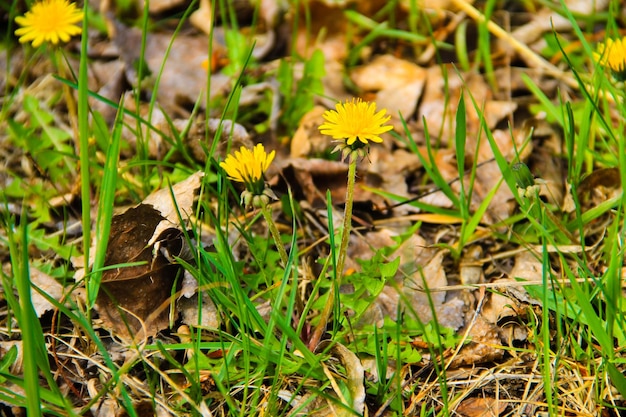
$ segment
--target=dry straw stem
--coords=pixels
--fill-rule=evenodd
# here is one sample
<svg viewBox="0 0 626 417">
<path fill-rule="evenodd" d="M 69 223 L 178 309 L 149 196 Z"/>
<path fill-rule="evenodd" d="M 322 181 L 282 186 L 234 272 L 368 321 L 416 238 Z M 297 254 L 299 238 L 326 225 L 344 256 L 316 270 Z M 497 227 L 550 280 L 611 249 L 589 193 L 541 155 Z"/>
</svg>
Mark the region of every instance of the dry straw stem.
<svg viewBox="0 0 626 417">
<path fill-rule="evenodd" d="M 575 79 L 546 60 L 537 54 L 528 47 L 520 42 L 491 20 L 486 22 L 488 30 L 496 37 L 506 42 L 526 61 L 529 66 L 540 69 L 560 80 L 564 82 L 570 87 L 577 88 L 578 84 Z M 478 10 L 465 0 L 452 0 L 457 7 L 477 22 L 483 22 L 486 20 L 484 15 Z"/>
<path fill-rule="evenodd" d="M 443 292 L 463 290 L 474 290 L 482 288 L 503 288 L 514 287 L 537 286 L 543 285 L 543 280 L 536 280 L 516 281 L 512 281 L 487 283 L 450 285 L 438 287 L 428 288 L 428 292 Z M 568 279 L 553 279 L 551 282 L 565 286 L 571 284 L 572 280 Z M 573 281 L 579 283 L 584 283 L 589 282 L 591 278 L 586 277 L 584 278 L 578 278 Z M 622 288 L 626 288 L 626 283 L 622 284 Z"/>
</svg>

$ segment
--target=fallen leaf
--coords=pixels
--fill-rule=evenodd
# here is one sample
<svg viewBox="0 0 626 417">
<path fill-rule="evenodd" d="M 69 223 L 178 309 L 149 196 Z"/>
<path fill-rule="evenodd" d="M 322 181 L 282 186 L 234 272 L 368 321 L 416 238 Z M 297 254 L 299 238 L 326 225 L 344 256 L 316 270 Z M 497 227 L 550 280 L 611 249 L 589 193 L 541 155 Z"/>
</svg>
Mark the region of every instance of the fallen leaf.
<svg viewBox="0 0 626 417">
<path fill-rule="evenodd" d="M 300 55 L 306 58 L 310 57 L 316 49 L 320 49 L 328 61 L 341 61 L 347 54 L 346 30 L 347 22 L 345 18 L 343 8 L 335 4 L 329 5 L 319 1 L 312 1 L 306 4 L 306 13 L 302 9 L 300 13 L 292 14 L 292 17 L 298 16 L 301 21 L 295 22 L 288 22 L 289 26 L 298 28 L 298 32 L 295 38 L 295 45 L 291 45 L 291 48 L 298 51 Z M 311 36 L 311 34 L 321 34 L 326 35 L 321 40 L 316 36 Z"/>
<path fill-rule="evenodd" d="M 474 245 L 466 249 L 460 264 L 460 282 L 464 285 L 474 285 L 484 281 L 484 273 L 482 265 L 479 260 L 482 256 L 482 247 L 478 245 Z"/>
<path fill-rule="evenodd" d="M 497 324 L 502 318 L 509 317 L 517 317 L 523 310 L 520 302 L 516 298 L 512 298 L 502 293 L 494 292 L 490 294 L 481 311 L 484 318 L 491 324 Z M 493 282 L 496 284 L 500 284 L 504 287 L 508 283 L 513 283 L 513 280 L 498 280 Z"/>
<path fill-rule="evenodd" d="M 500 330 L 497 326 L 487 322 L 480 314 L 471 323 L 471 327 L 468 336 L 469 343 L 461 348 L 459 352 L 450 362 L 450 368 L 454 368 L 462 366 L 473 366 L 477 364 L 496 361 L 502 358 L 504 354 L 504 349 L 500 348 L 501 345 Z"/>
<path fill-rule="evenodd" d="M 181 313 L 182 317 L 182 322 L 190 326 L 201 326 L 207 328 L 218 328 L 220 324 L 217 308 L 207 291 L 199 291 L 198 284 L 196 280 L 188 271 L 184 271 L 184 276 L 181 289 L 181 293 L 182 297 L 178 300 L 177 306 Z M 201 298 L 201 303 L 198 299 L 199 295 Z"/>
<path fill-rule="evenodd" d="M 448 285 L 446 273 L 443 267 L 443 258 L 446 251 L 439 251 L 427 264 L 410 273 L 404 281 L 403 292 L 409 305 L 403 308 L 411 315 L 414 311 L 423 323 L 429 323 L 435 316 L 440 326 L 457 329 L 463 326 L 464 320 L 465 301 L 453 296 L 446 300 L 447 292 L 443 291 L 431 291 Z"/>
<path fill-rule="evenodd" d="M 224 120 L 211 118 L 207 121 L 205 115 L 196 118 L 192 123 L 183 139 L 189 152 L 194 159 L 202 164 L 206 164 L 208 153 L 212 147 L 214 139 L 218 142 L 215 148 L 214 158 L 219 159 L 225 158 L 229 150 L 239 150 L 241 146 L 248 148 L 253 148 L 254 146 L 249 133 L 243 126 L 228 119 Z M 178 119 L 175 123 L 178 130 L 182 133 L 186 128 L 189 120 Z M 221 132 L 220 136 L 216 138 L 215 134 L 219 131 Z"/>
<path fill-rule="evenodd" d="M 176 184 L 170 188 L 166 187 L 156 191 L 145 198 L 142 204 L 151 205 L 165 219 L 154 229 L 154 239 L 155 239 L 164 231 L 179 224 L 179 214 L 184 222 L 193 215 L 192 210 L 194 200 L 196 193 L 200 186 L 201 180 L 204 175 L 202 172 L 196 172 L 183 181 Z M 153 244 L 154 240 L 149 240 L 148 244 Z"/>
<path fill-rule="evenodd" d="M 293 158 L 282 168 L 282 172 L 279 177 L 285 181 L 291 186 L 295 199 L 306 199 L 312 206 L 321 207 L 326 207 L 326 190 L 330 190 L 332 199 L 334 204 L 339 204 L 344 202 L 348 167 L 345 163 L 318 159 L 309 159 Z M 269 185 L 274 185 L 271 180 Z"/>
<path fill-rule="evenodd" d="M 103 272 L 100 290 L 97 297 L 96 308 L 106 327 L 111 329 L 122 338 L 145 337 L 153 335 L 161 329 L 167 327 L 169 320 L 169 312 L 167 305 L 172 292 L 172 288 L 180 269 L 179 265 L 173 264 L 159 251 L 155 253 L 154 246 L 147 243 L 154 238 L 155 229 L 165 218 L 150 205 L 142 204 L 113 217 L 105 262 L 105 266 L 123 265 Z M 129 263 L 142 263 L 134 266 L 123 266 Z M 171 231 L 179 232 L 176 228 Z"/>
<path fill-rule="evenodd" d="M 388 55 L 377 56 L 373 61 L 354 70 L 351 74 L 352 81 L 360 88 L 366 91 L 377 91 L 375 101 L 378 109 L 386 109 L 388 113 L 394 117 L 401 115 L 404 119 L 408 119 L 414 114 L 426 80 L 427 71 L 411 62 Z"/>
<path fill-rule="evenodd" d="M 476 147 L 476 142 L 481 121 L 474 105 L 475 101 L 483 113 L 487 125 L 490 129 L 494 129 L 499 121 L 514 111 L 517 107 L 516 102 L 494 100 L 490 89 L 481 75 L 476 73 L 464 73 L 460 74 L 452 66 L 434 66 L 428 69 L 426 85 L 417 114 L 417 119 L 420 124 L 424 118 L 431 137 L 438 138 L 445 144 L 449 143 L 454 140 L 456 129 L 456 115 L 462 92 L 465 100 L 467 133 L 466 149 L 473 151 Z"/>
<path fill-rule="evenodd" d="M 594 171 L 581 180 L 576 190 L 578 199 L 581 207 L 581 211 L 584 212 L 599 205 L 604 202 L 620 195 L 622 188 L 620 174 L 618 168 L 602 168 Z M 563 204 L 563 210 L 569 212 L 574 212 L 576 205 L 572 196 L 569 192 Z"/>
<path fill-rule="evenodd" d="M 460 415 L 464 417 L 496 417 L 501 415 L 506 410 L 507 404 L 505 401 L 501 401 L 492 397 L 471 397 L 463 400 L 458 406 L 455 411 Z"/>
<path fill-rule="evenodd" d="M 337 408 L 337 416 L 346 416 L 357 414 L 362 415 L 364 410 L 366 397 L 364 381 L 364 369 L 362 364 L 358 357 L 350 350 L 340 343 L 334 343 L 329 351 L 330 355 L 339 360 L 343 366 L 346 372 L 345 379 L 352 401 L 352 410 L 346 410 L 342 408 Z M 316 350 L 321 351 L 325 350 L 330 342 L 322 341 L 318 346 Z M 341 392 L 336 393 L 341 397 Z"/>
<path fill-rule="evenodd" d="M 200 0 L 198 9 L 191 14 L 189 18 L 190 21 L 193 26 L 202 31 L 208 36 L 212 36 L 213 22 L 213 12 L 210 0 Z"/>
<path fill-rule="evenodd" d="M 322 116 L 326 109 L 321 106 L 316 106 L 304 115 L 291 141 L 290 153 L 292 158 L 319 157 L 333 147 L 332 140 L 329 136 L 321 134 L 318 128 L 324 121 Z"/>
<path fill-rule="evenodd" d="M 199 172 L 172 187 L 159 190 L 148 196 L 141 204 L 113 217 L 105 262 L 105 266 L 120 266 L 103 271 L 100 291 L 97 297 L 97 309 L 106 327 L 111 329 L 120 337 L 127 338 L 152 336 L 169 324 L 169 310 L 174 283 L 178 282 L 176 290 L 180 287 L 180 282 L 177 278 L 182 268 L 173 261 L 174 256 L 184 257 L 186 243 L 179 220 L 178 212 L 184 221 L 190 216 L 194 198 L 203 174 Z"/>
<path fill-rule="evenodd" d="M 64 292 L 64 288 L 56 279 L 34 267 L 30 267 L 30 277 L 32 285 L 45 293 L 54 300 L 59 301 L 63 298 Z M 38 318 L 47 311 L 57 308 L 52 303 L 35 289 L 31 287 L 31 297 L 33 306 Z"/>
</svg>

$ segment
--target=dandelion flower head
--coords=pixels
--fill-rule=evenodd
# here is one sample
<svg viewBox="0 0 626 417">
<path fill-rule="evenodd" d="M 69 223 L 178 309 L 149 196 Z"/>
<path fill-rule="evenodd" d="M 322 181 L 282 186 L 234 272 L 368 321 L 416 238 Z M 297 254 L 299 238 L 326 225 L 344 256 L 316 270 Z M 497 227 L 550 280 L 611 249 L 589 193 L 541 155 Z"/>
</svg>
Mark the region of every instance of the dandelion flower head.
<svg viewBox="0 0 626 417">
<path fill-rule="evenodd" d="M 82 20 L 83 16 L 82 10 L 78 9 L 75 3 L 71 3 L 67 0 L 42 0 L 33 4 L 30 10 L 23 16 L 16 17 L 15 22 L 22 27 L 16 29 L 15 34 L 20 37 L 19 42 L 23 43 L 32 42 L 32 46 L 36 48 L 45 42 L 49 42 L 55 45 L 61 41 L 66 43 L 73 36 L 81 33 L 81 28 L 75 24 Z"/>
<path fill-rule="evenodd" d="M 607 39 L 606 43 L 600 43 L 594 56 L 595 59 L 599 64 L 609 68 L 618 79 L 622 80 L 626 79 L 626 37 L 614 40 L 612 39 Z"/>
<path fill-rule="evenodd" d="M 244 183 L 248 191 L 254 195 L 262 195 L 265 189 L 264 176 L 275 156 L 275 150 L 267 154 L 262 144 L 258 144 L 251 150 L 242 146 L 239 151 L 235 151 L 234 154 L 229 154 L 226 158 L 220 165 L 225 171 L 231 180 Z"/>
<path fill-rule="evenodd" d="M 319 126 L 319 130 L 323 134 L 331 136 L 335 139 L 345 140 L 346 145 L 351 146 L 356 145 L 356 147 L 367 145 L 369 141 L 379 143 L 383 141 L 380 135 L 392 129 L 393 127 L 385 124 L 390 120 L 391 115 L 386 115 L 386 108 L 376 112 L 376 104 L 372 102 L 365 102 L 360 99 L 353 99 L 344 103 L 336 103 L 336 110 L 328 110 L 322 115 L 326 122 Z"/>
</svg>

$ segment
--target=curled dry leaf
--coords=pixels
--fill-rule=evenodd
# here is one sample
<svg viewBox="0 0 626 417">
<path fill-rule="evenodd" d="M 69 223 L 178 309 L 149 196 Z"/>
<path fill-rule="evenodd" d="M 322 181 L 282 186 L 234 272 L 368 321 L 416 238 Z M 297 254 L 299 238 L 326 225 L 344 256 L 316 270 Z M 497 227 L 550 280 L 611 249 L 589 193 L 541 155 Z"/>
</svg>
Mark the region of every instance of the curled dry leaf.
<svg viewBox="0 0 626 417">
<path fill-rule="evenodd" d="M 103 272 L 100 291 L 97 297 L 97 310 L 106 327 L 110 328 L 118 335 L 125 338 L 152 336 L 159 330 L 166 327 L 169 321 L 168 307 L 173 284 L 179 271 L 179 266 L 170 262 L 161 251 L 154 252 L 154 245 L 149 245 L 149 241 L 154 239 L 156 227 L 165 219 L 152 205 L 142 204 L 113 217 L 105 262 L 105 266 L 122 265 Z M 180 233 L 176 228 L 166 230 L 163 234 Z M 129 263 L 141 263 L 133 266 L 123 266 Z M 156 236 L 161 239 L 161 235 Z"/>
<path fill-rule="evenodd" d="M 543 271 L 543 264 L 539 259 L 537 254 L 531 251 L 522 251 L 516 255 L 514 266 L 509 275 L 514 281 L 523 280 L 541 282 Z M 504 288 L 508 295 L 513 297 L 522 302 L 536 305 L 540 305 L 541 302 L 531 297 L 523 286 L 517 285 L 509 285 Z"/>
<path fill-rule="evenodd" d="M 495 292 L 490 294 L 481 311 L 484 319 L 493 324 L 497 324 L 502 319 L 506 317 L 515 317 L 522 313 L 523 309 L 521 303 L 516 299 L 508 296 L 503 293 Z M 501 284 L 503 289 L 508 284 L 516 284 L 511 280 L 498 280 L 493 283 L 496 284 Z"/>
<path fill-rule="evenodd" d="M 336 343 L 331 347 L 329 352 L 332 356 L 340 361 L 346 371 L 345 379 L 352 401 L 352 411 L 345 410 L 342 408 L 337 408 L 337 415 L 342 416 L 354 415 L 355 411 L 358 415 L 362 415 L 364 411 L 366 395 L 364 381 L 364 368 L 359 358 L 349 349 L 340 343 Z M 321 351 L 325 350 L 330 342 L 322 341 L 316 350 Z"/>
<path fill-rule="evenodd" d="M 200 184 L 202 173 L 197 173 L 175 186 L 157 191 L 146 198 L 141 204 L 113 217 L 104 265 L 112 267 L 103 272 L 101 287 L 97 299 L 97 309 L 105 326 L 124 338 L 140 338 L 150 336 L 167 326 L 169 322 L 169 308 L 172 303 L 171 296 L 173 288 L 181 269 L 173 260 L 174 256 L 181 256 L 185 253 L 186 242 L 178 221 L 178 212 L 185 220 L 191 213 L 194 195 Z M 176 200 L 172 201 L 172 192 Z"/>
<path fill-rule="evenodd" d="M 622 189 L 619 169 L 615 168 L 602 168 L 594 171 L 582 179 L 578 185 L 577 190 L 577 196 L 582 208 L 582 213 L 603 203 L 611 199 L 618 198 L 621 194 Z M 563 210 L 569 212 L 573 212 L 576 206 L 572 196 L 569 192 L 565 198 Z"/>
<path fill-rule="evenodd" d="M 183 220 L 188 219 L 192 214 L 193 203 L 196 193 L 200 186 L 203 172 L 197 172 L 183 181 L 172 186 L 172 188 L 166 187 L 156 191 L 146 197 L 142 203 L 150 205 L 159 212 L 164 219 L 157 227 L 154 231 L 156 235 L 171 227 L 179 224 L 179 213 Z M 148 243 L 154 243 L 153 241 Z"/>
</svg>

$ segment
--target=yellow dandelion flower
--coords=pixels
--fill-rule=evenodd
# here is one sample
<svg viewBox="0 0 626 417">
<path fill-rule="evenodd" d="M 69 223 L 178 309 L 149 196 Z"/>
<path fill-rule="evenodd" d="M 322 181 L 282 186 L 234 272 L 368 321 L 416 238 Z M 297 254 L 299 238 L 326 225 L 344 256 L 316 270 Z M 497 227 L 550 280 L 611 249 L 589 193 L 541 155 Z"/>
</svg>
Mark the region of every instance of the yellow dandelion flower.
<svg viewBox="0 0 626 417">
<path fill-rule="evenodd" d="M 262 198 L 266 204 L 273 195 L 270 190 L 266 188 L 264 175 L 273 160 L 275 156 L 275 150 L 267 154 L 262 144 L 257 144 L 252 150 L 248 149 L 243 146 L 233 154 L 229 154 L 226 158 L 220 165 L 231 180 L 244 183 L 246 187 L 246 191 L 242 194 L 242 200 L 247 205 L 257 196 L 269 198 Z"/>
<path fill-rule="evenodd" d="M 220 165 L 232 180 L 245 183 L 252 182 L 256 182 L 262 179 L 265 172 L 273 160 L 276 152 L 272 151 L 268 156 L 262 144 L 257 144 L 252 151 L 242 146 L 239 151 L 235 151 L 233 155 L 228 155 L 226 159 Z"/>
<path fill-rule="evenodd" d="M 383 141 L 380 135 L 394 128 L 389 125 L 385 125 L 390 119 L 391 115 L 386 115 L 386 109 L 383 109 L 376 113 L 376 104 L 362 101 L 361 98 L 343 103 L 337 103 L 336 110 L 328 110 L 323 115 L 326 122 L 318 127 L 322 134 L 331 136 L 335 139 L 345 140 L 346 145 L 355 149 L 367 145 L 369 141 L 379 143 Z"/>
<path fill-rule="evenodd" d="M 23 16 L 18 16 L 15 20 L 21 27 L 15 31 L 16 36 L 19 36 L 19 42 L 23 43 L 32 42 L 32 47 L 37 47 L 45 42 L 49 42 L 55 45 L 61 41 L 66 42 L 70 40 L 71 36 L 77 35 L 81 33 L 81 28 L 75 24 L 82 20 L 83 16 L 82 10 L 78 9 L 74 3 L 71 3 L 67 0 L 43 0 L 33 4 L 30 10 Z"/>
<path fill-rule="evenodd" d="M 594 53 L 594 59 L 601 65 L 609 68 L 615 76 L 617 78 L 621 80 L 626 79 L 626 37 L 617 40 L 607 39 L 606 43 L 600 43 L 597 48 L 597 52 Z"/>
</svg>

